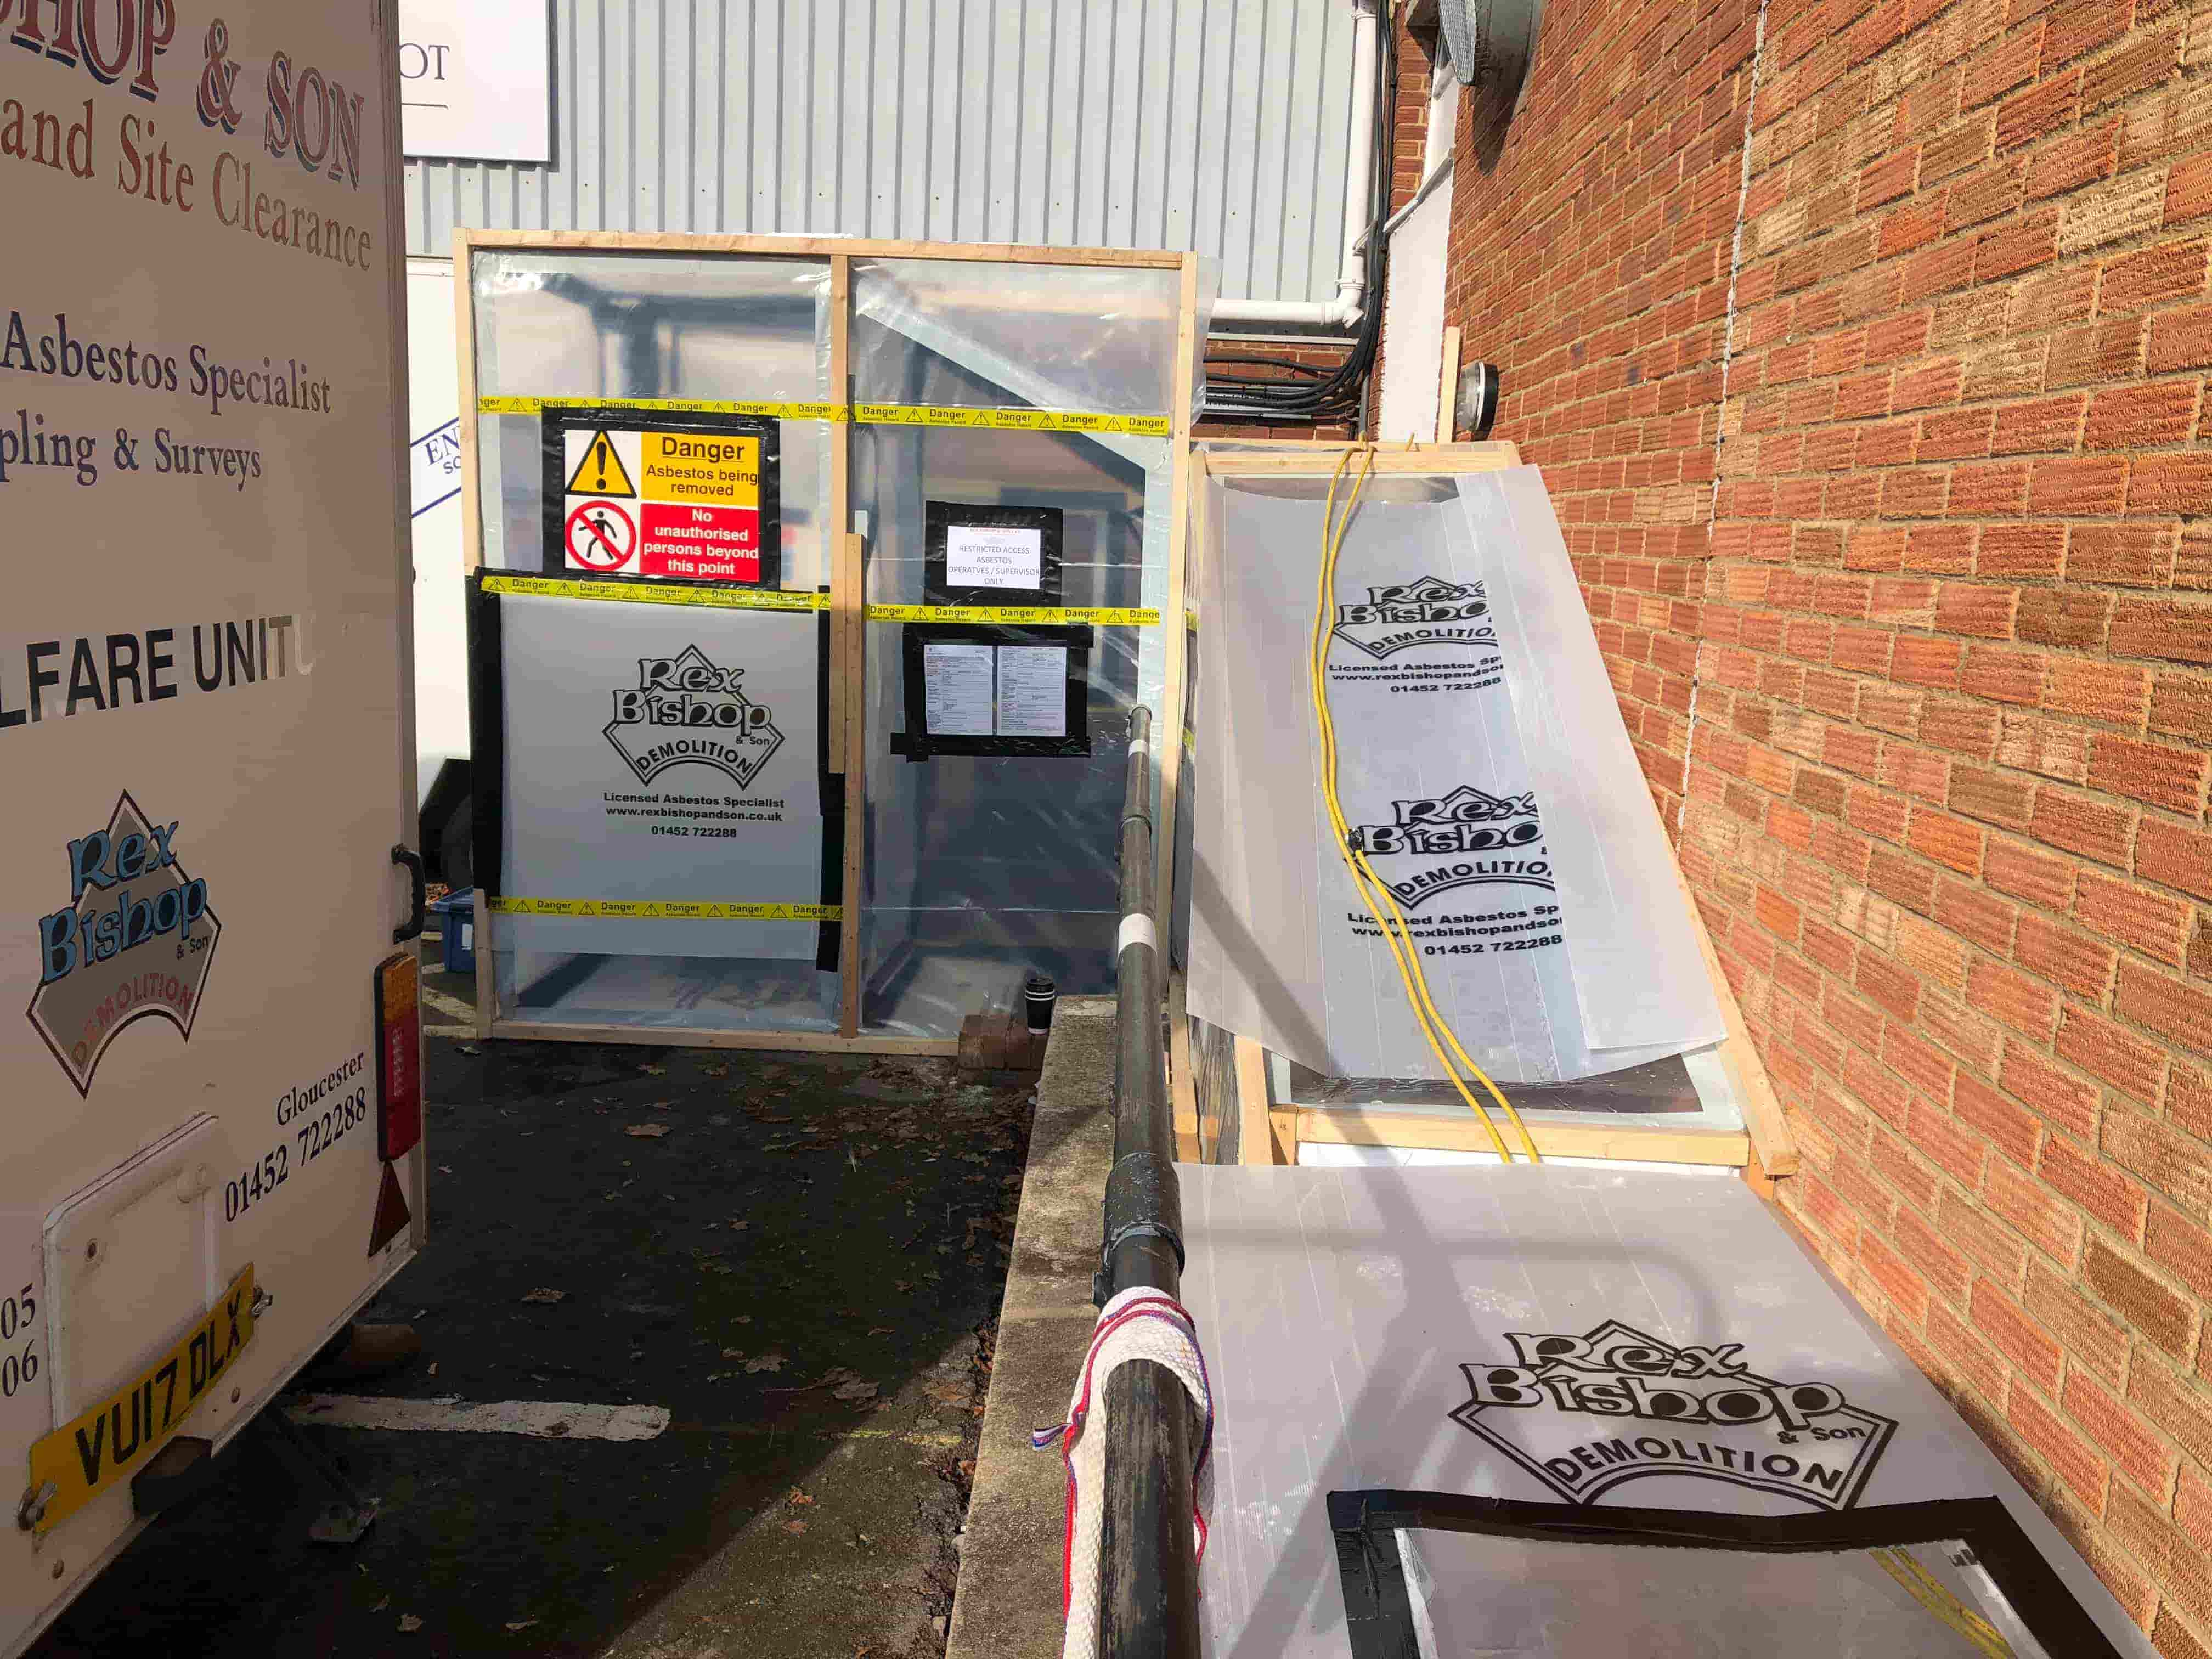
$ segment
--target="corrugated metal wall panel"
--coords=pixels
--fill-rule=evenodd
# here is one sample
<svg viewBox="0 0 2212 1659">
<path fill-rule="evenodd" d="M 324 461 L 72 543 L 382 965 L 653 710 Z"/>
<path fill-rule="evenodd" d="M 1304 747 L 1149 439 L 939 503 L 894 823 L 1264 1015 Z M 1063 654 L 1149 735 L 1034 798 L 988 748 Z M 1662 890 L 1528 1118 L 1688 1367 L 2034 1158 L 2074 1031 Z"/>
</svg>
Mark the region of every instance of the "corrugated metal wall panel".
<svg viewBox="0 0 2212 1659">
<path fill-rule="evenodd" d="M 554 0 L 555 161 L 549 167 L 416 161 L 405 168 L 410 254 L 447 254 L 452 227 L 842 232 L 879 237 L 1195 248 L 1220 258 L 1224 295 L 1292 301 L 1334 298 L 1343 229 L 1353 27 L 1352 0 Z"/>
</svg>

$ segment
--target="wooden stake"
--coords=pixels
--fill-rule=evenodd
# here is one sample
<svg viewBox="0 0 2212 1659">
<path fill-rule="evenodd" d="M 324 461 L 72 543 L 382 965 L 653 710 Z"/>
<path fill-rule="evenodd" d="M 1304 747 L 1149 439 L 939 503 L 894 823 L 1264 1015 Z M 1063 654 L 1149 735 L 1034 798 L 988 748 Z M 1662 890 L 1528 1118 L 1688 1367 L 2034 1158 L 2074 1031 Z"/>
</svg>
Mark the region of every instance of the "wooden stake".
<svg viewBox="0 0 2212 1659">
<path fill-rule="evenodd" d="M 1462 351 L 1462 330 L 1453 326 L 1443 331 L 1435 442 L 1446 445 L 1453 442 L 1456 428 L 1456 388 Z"/>
<path fill-rule="evenodd" d="M 1198 282 L 1197 255 L 1185 255 L 1179 291 L 1177 340 L 1172 406 L 1169 413 L 1173 425 L 1166 605 L 1162 608 L 1164 663 L 1163 704 L 1152 732 L 1159 782 L 1156 836 L 1155 925 L 1160 940 L 1170 939 L 1175 893 L 1173 861 L 1186 699 L 1185 592 L 1192 463 L 1190 429 L 1198 343 L 1195 332 Z"/>
<path fill-rule="evenodd" d="M 1267 1069 L 1265 1052 L 1255 1040 L 1239 1034 L 1235 1040 L 1235 1076 L 1238 1109 L 1238 1142 L 1237 1164 L 1262 1165 L 1273 1163 Z"/>
</svg>

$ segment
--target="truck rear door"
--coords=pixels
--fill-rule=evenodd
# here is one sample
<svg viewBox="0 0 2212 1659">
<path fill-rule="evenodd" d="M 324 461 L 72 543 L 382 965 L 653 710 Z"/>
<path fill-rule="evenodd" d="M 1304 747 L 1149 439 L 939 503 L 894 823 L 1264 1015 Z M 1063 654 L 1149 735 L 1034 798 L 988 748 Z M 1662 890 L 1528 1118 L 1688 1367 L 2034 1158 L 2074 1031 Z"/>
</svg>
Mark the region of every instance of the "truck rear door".
<svg viewBox="0 0 2212 1659">
<path fill-rule="evenodd" d="M 218 15 L 197 0 L 21 0 L 0 8 L 0 189 L 11 230 L 0 323 L 0 1459 L 18 1478 L 14 1526 L 0 1527 L 0 1653 L 27 1642 L 130 1536 L 135 1478 L 172 1438 L 227 1439 L 421 1246 L 423 1214 L 411 946 L 398 947 L 416 897 L 392 849 L 412 839 L 413 758 L 392 8 L 226 0 Z"/>
</svg>

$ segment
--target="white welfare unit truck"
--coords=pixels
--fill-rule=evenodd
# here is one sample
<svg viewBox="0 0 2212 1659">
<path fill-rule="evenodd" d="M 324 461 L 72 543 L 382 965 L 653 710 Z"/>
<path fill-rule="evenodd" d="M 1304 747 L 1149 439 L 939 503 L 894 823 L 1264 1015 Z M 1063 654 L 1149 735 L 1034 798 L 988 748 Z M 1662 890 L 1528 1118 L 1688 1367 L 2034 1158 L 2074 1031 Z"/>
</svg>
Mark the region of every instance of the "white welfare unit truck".
<svg viewBox="0 0 2212 1659">
<path fill-rule="evenodd" d="M 9 228 L 0 291 L 0 1461 L 15 1471 L 13 1526 L 0 1525 L 0 1655 L 19 1652 L 422 1245 L 425 1224 L 416 950 L 422 897 L 415 816 L 398 119 L 392 0 L 0 0 L 0 197 Z"/>
</svg>

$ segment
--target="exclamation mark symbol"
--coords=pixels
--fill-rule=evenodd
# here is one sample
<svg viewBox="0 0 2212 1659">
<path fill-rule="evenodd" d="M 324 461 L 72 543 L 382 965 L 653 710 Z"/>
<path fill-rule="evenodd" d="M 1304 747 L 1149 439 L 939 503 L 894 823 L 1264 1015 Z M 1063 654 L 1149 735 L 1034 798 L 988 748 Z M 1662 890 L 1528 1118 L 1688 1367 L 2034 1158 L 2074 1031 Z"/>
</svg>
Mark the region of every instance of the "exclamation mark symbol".
<svg viewBox="0 0 2212 1659">
<path fill-rule="evenodd" d="M 598 475 L 594 488 L 595 493 L 604 493 L 607 488 L 605 477 L 609 444 L 605 434 L 600 434 L 594 440 L 594 459 Z"/>
</svg>

